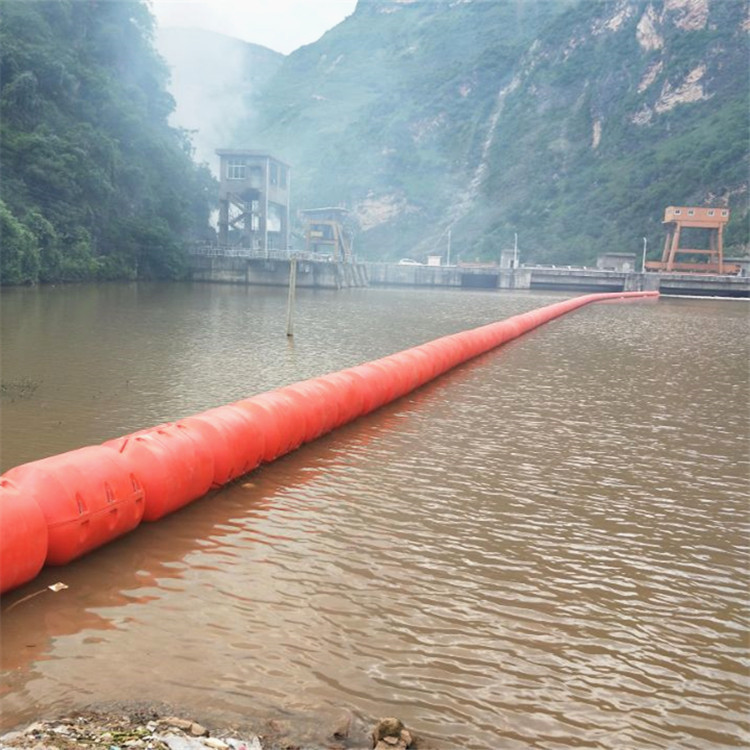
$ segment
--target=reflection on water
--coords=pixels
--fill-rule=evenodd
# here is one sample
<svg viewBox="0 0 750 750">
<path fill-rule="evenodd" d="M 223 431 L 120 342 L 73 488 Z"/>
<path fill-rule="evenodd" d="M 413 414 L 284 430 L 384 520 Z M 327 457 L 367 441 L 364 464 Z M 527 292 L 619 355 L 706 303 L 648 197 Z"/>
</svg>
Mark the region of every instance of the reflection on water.
<svg viewBox="0 0 750 750">
<path fill-rule="evenodd" d="M 661 299 L 657 304 L 597 305 L 561 318 L 220 491 L 69 566 L 50 570 L 6 598 L 2 628 L 3 726 L 109 699 L 168 700 L 215 720 L 286 713 L 296 716 L 345 706 L 363 720 L 392 713 L 445 748 L 679 748 L 749 746 L 747 646 L 748 346 L 747 303 Z M 38 379 L 34 397 L 3 401 L 2 467 L 109 437 L 316 374 L 340 368 L 552 301 L 554 295 L 356 290 L 340 293 L 300 293 L 293 348 L 284 341 L 284 292 L 229 287 L 116 285 L 3 292 L 3 380 Z M 59 579 L 71 588 L 13 604 Z"/>
</svg>

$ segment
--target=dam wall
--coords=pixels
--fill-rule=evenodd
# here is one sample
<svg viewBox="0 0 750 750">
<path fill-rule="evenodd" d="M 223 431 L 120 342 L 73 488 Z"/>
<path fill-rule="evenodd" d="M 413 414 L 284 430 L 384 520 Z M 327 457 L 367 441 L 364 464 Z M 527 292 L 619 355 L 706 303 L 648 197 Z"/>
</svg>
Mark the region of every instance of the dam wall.
<svg viewBox="0 0 750 750">
<path fill-rule="evenodd" d="M 659 291 L 663 294 L 705 296 L 750 297 L 750 277 L 712 274 L 620 271 L 573 267 L 543 266 L 523 266 L 513 269 L 489 265 L 457 266 L 403 265 L 393 263 L 373 263 L 366 263 L 369 285 L 376 286 L 442 287 L 509 290 L 516 289 L 537 289 L 586 292 Z"/>
<path fill-rule="evenodd" d="M 232 252 L 226 251 L 191 253 L 188 260 L 189 278 L 194 281 L 267 286 L 288 286 L 292 259 L 287 253 Z M 367 267 L 362 263 L 324 260 L 303 256 L 296 258 L 296 284 L 298 288 L 317 288 L 336 289 L 368 286 Z"/>
</svg>

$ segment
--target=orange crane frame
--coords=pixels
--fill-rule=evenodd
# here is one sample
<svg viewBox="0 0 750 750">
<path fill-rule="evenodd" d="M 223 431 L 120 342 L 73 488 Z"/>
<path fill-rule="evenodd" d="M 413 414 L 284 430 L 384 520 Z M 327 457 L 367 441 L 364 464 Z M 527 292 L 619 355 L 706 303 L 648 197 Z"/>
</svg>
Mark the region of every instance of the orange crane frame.
<svg viewBox="0 0 750 750">
<path fill-rule="evenodd" d="M 739 272 L 739 266 L 723 263 L 723 229 L 730 217 L 729 209 L 720 207 L 669 206 L 665 210 L 663 224 L 667 225 L 667 234 L 661 261 L 649 261 L 645 265 L 647 271 L 730 274 Z M 689 226 L 709 230 L 709 250 L 680 247 L 681 231 Z M 676 260 L 678 255 L 706 256 L 704 262 L 688 262 Z"/>
</svg>

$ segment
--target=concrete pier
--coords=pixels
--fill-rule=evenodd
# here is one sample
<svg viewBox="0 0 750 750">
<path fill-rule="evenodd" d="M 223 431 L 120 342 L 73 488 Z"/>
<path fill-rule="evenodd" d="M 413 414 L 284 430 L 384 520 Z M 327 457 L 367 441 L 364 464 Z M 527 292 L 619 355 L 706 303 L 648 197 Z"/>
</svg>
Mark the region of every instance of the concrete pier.
<svg viewBox="0 0 750 750">
<path fill-rule="evenodd" d="M 289 254 L 276 251 L 265 253 L 235 248 L 206 248 L 189 252 L 189 273 L 191 281 L 199 281 L 269 286 L 288 286 L 289 282 L 291 258 Z M 319 259 L 302 254 L 296 254 L 296 287 L 301 288 L 322 288 L 337 289 L 353 287 L 363 287 L 368 285 L 367 270 L 364 264 L 338 262 Z"/>
</svg>

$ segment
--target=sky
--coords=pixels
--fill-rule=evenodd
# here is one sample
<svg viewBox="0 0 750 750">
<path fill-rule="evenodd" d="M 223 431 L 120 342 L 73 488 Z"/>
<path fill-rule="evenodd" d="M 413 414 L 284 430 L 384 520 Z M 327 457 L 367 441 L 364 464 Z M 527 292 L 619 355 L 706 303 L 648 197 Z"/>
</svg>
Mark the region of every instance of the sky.
<svg viewBox="0 0 750 750">
<path fill-rule="evenodd" d="M 287 54 L 304 45 L 312 43 L 354 11 L 356 0 L 150 0 L 152 11 L 160 27 L 196 27 L 221 33 L 267 47 L 278 52 Z"/>
</svg>

